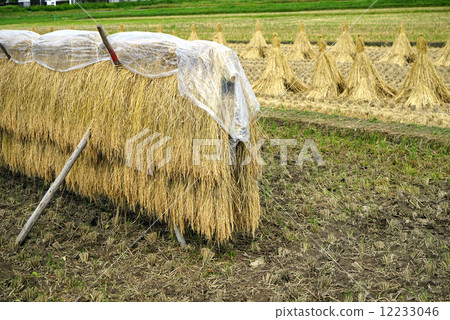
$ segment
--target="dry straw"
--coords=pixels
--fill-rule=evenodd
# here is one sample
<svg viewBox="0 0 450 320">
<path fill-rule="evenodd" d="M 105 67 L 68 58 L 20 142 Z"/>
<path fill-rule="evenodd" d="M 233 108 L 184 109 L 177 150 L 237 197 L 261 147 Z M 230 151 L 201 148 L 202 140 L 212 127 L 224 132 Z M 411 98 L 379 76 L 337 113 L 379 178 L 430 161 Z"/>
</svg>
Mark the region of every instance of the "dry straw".
<svg viewBox="0 0 450 320">
<path fill-rule="evenodd" d="M 281 49 L 280 39 L 278 38 L 276 33 L 274 33 L 273 42 L 273 46 L 271 54 L 269 56 L 266 68 L 261 78 L 254 83 L 253 88 L 256 93 L 268 95 L 280 95 L 289 90 L 293 92 L 305 92 L 307 89 L 305 85 L 300 81 L 294 73 L 289 64 Z"/>
<path fill-rule="evenodd" d="M 195 23 L 192 23 L 191 29 L 191 33 L 188 39 L 190 41 L 192 41 L 199 40 L 198 36 L 197 36 Z"/>
<path fill-rule="evenodd" d="M 297 35 L 293 46 L 286 56 L 290 60 L 304 60 L 313 59 L 317 57 L 316 53 L 314 52 L 313 48 L 308 39 L 305 31 L 305 27 L 302 21 L 300 21 L 299 28 L 299 32 Z"/>
<path fill-rule="evenodd" d="M 336 62 L 345 63 L 352 63 L 356 54 L 356 47 L 354 42 L 348 30 L 349 28 L 347 20 L 344 20 L 342 27 L 342 34 L 341 36 L 330 51 L 333 53 Z"/>
<path fill-rule="evenodd" d="M 443 47 L 442 53 L 435 62 L 435 64 L 439 66 L 443 66 L 447 67 L 450 66 L 450 40 L 447 40 L 447 42 L 444 48 Z"/>
<path fill-rule="evenodd" d="M 268 46 L 265 40 L 261 30 L 261 26 L 259 18 L 256 23 L 255 32 L 250 42 L 244 50 L 240 55 L 243 59 L 255 59 L 264 58 L 268 56 L 270 51 Z"/>
<path fill-rule="evenodd" d="M 357 54 L 347 82 L 347 88 L 343 91 L 343 96 L 350 99 L 362 101 L 378 101 L 384 98 L 391 98 L 396 94 L 396 90 L 386 83 L 373 65 L 364 51 L 364 43 L 361 37 L 358 34 L 357 43 Z"/>
<path fill-rule="evenodd" d="M 446 88 L 442 78 L 433 65 L 427 54 L 427 43 L 421 34 L 417 41 L 418 56 L 404 82 L 396 100 L 400 102 L 404 102 L 406 106 L 412 106 L 419 109 L 440 105 L 442 103 L 450 103 L 450 91 Z"/>
<path fill-rule="evenodd" d="M 392 47 L 389 51 L 379 62 L 387 62 L 396 64 L 401 65 L 406 65 L 412 63 L 416 59 L 416 55 L 407 37 L 403 23 L 403 21 L 400 21 L 399 28 L 399 32 L 394 42 Z"/>
<path fill-rule="evenodd" d="M 157 28 L 157 32 L 159 33 L 163 33 L 163 31 L 162 24 L 158 24 Z"/>
<path fill-rule="evenodd" d="M 260 211 L 258 187 L 256 181 L 261 168 L 253 161 L 247 166 L 230 166 L 228 157 L 224 156 L 223 161 L 205 162 L 200 166 L 193 166 L 193 139 L 222 139 L 225 156 L 229 154 L 228 134 L 204 111 L 179 95 L 176 75 L 155 80 L 134 74 L 125 69 L 117 69 L 108 62 L 98 63 L 85 68 L 64 73 L 54 72 L 35 63 L 20 65 L 0 58 L 0 64 L 5 76 L 0 78 L 0 130 L 1 134 L 0 161 L 14 170 L 33 176 L 39 176 L 50 182 L 60 170 L 87 128 L 92 127 L 92 137 L 88 145 L 66 179 L 67 186 L 76 192 L 94 199 L 104 195 L 118 204 L 130 207 L 151 217 L 158 217 L 167 211 L 162 219 L 172 225 L 176 224 L 183 233 L 189 228 L 207 237 L 223 241 L 230 238 L 232 231 L 240 231 L 254 233 L 258 225 Z M 147 175 L 147 159 L 144 151 L 143 172 L 125 165 L 125 141 L 145 129 L 171 137 L 172 160 L 159 170 L 156 166 L 164 156 L 164 147 L 154 153 L 154 175 Z M 237 152 L 238 164 L 249 153 L 240 143 Z M 251 124 L 251 140 L 254 145 L 259 135 L 256 126 Z"/>
<path fill-rule="evenodd" d="M 318 42 L 320 56 L 315 66 L 315 69 L 310 88 L 307 97 L 315 100 L 325 98 L 333 99 L 338 97 L 344 90 L 346 86 L 346 82 L 339 70 L 335 61 L 326 51 L 327 46 L 321 35 Z"/>
<path fill-rule="evenodd" d="M 226 46 L 228 44 L 224 36 L 221 23 L 219 22 L 218 21 L 217 28 L 217 32 L 214 37 L 213 41 Z"/>
<path fill-rule="evenodd" d="M 124 32 L 124 27 L 123 23 L 120 23 L 119 30 L 119 32 Z"/>
</svg>

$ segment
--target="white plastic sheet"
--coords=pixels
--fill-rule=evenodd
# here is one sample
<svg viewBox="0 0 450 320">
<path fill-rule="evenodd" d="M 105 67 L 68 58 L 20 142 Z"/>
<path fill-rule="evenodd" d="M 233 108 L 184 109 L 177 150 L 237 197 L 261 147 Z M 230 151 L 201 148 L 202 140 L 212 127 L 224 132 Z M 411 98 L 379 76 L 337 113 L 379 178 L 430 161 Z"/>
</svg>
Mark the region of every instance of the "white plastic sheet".
<svg viewBox="0 0 450 320">
<path fill-rule="evenodd" d="M 31 51 L 31 46 L 33 41 L 39 37 L 39 34 L 31 31 L 23 30 L 0 30 L 0 43 L 3 45 L 13 61 L 18 64 L 22 64 L 33 61 Z M 5 54 L 0 50 L 0 58 L 7 58 Z"/>
<path fill-rule="evenodd" d="M 232 138 L 245 142 L 249 141 L 250 131 L 250 122 L 260 108 L 251 86 L 235 52 L 228 47 L 209 41 L 186 41 L 173 36 L 159 33 L 141 32 L 127 32 L 113 34 L 108 38 L 122 65 L 131 71 L 147 77 L 155 78 L 178 74 L 178 86 L 181 96 L 185 97 L 210 114 L 229 134 Z"/>
<path fill-rule="evenodd" d="M 250 133 L 250 122 L 260 108 L 259 104 L 235 52 L 228 47 L 209 41 L 187 41 L 167 34 L 144 32 L 126 32 L 110 35 L 108 38 L 122 65 L 131 71 L 146 77 L 157 78 L 178 74 L 178 87 L 180 94 L 210 114 L 229 134 L 234 140 L 249 141 Z M 97 62 L 108 60 L 109 56 L 97 32 L 73 30 L 62 30 L 40 36 L 29 31 L 0 30 L 0 40 L 17 63 L 35 61 L 43 66 L 55 71 L 64 72 L 81 68 Z"/>
<path fill-rule="evenodd" d="M 181 95 L 188 98 L 215 118 L 218 123 L 229 133 L 232 138 L 247 142 L 250 136 L 250 121 L 260 109 L 259 104 L 235 52 L 229 48 L 218 43 L 207 41 L 194 41 L 185 46 L 180 46 L 177 51 L 178 61 L 178 87 Z"/>
<path fill-rule="evenodd" d="M 133 72 L 147 77 L 156 78 L 169 76 L 177 73 L 178 64 L 177 59 L 177 48 L 186 41 L 170 35 L 160 33 L 142 32 L 122 32 L 108 36 L 108 40 L 113 48 L 120 62 L 124 67 Z M 106 49 L 102 45 L 104 53 Z"/>
<path fill-rule="evenodd" d="M 61 30 L 42 35 L 33 42 L 32 49 L 32 54 L 34 61 L 49 69 L 61 72 L 65 72 L 82 68 L 95 63 L 108 60 L 109 57 L 107 52 L 99 52 L 99 47 L 102 42 L 99 32 L 74 30 Z"/>
</svg>

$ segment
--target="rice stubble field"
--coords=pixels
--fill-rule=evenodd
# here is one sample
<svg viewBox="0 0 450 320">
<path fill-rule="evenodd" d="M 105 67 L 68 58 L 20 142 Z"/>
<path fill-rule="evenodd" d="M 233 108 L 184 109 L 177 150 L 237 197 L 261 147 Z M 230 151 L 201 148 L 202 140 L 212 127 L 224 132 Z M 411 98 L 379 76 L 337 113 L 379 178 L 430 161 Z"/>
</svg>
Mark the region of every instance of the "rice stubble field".
<svg viewBox="0 0 450 320">
<path fill-rule="evenodd" d="M 313 101 L 300 94 L 288 93 L 280 98 L 258 95 L 263 108 L 258 124 L 267 139 L 296 139 L 297 145 L 288 148 L 287 165 L 280 165 L 280 148 L 266 141 L 261 154 L 266 163 L 259 182 L 262 217 L 255 236 L 236 232 L 227 243 L 217 243 L 190 231 L 185 235 L 188 245 L 182 249 L 166 224 L 158 222 L 148 230 L 153 222 L 146 217 L 117 207 L 107 198 L 91 200 L 62 188 L 34 228 L 24 245 L 19 247 L 14 244 L 15 238 L 49 186 L 44 181 L 16 173 L 2 166 L 0 171 L 0 301 L 367 301 L 448 301 L 450 297 L 450 244 L 448 238 L 450 191 L 450 132 L 448 127 L 449 107 L 447 103 L 435 110 L 412 110 L 388 100 L 379 102 L 346 101 L 342 99 Z M 211 39 L 219 20 L 222 24 L 225 36 L 236 53 L 241 53 L 254 30 L 254 19 L 260 18 L 266 40 L 274 31 L 284 40 L 293 41 L 297 32 L 298 20 L 304 19 L 309 39 L 315 42 L 320 34 L 329 42 L 338 38 L 340 25 L 346 17 L 350 22 L 360 14 L 360 10 L 324 11 L 326 12 L 181 16 L 177 17 L 153 17 L 107 18 L 99 20 L 110 33 L 118 31 L 121 22 L 125 30 L 156 31 L 160 22 L 165 32 L 185 38 L 189 36 L 191 23 L 195 22 L 200 39 Z M 350 31 L 353 35 L 361 34 L 367 42 L 394 41 L 399 20 L 404 20 L 409 40 L 415 40 L 422 32 L 428 41 L 442 43 L 448 36 L 447 7 L 439 8 L 374 9 Z M 387 51 L 388 47 L 366 46 L 366 52 L 386 82 L 399 89 L 411 66 L 396 66 L 378 61 Z M 41 21 L 27 23 L 19 20 L 1 24 L 1 28 L 30 29 L 34 26 L 39 33 L 46 33 L 51 25 L 58 31 L 74 24 L 76 29 L 95 30 L 95 25 L 88 19 L 70 21 L 59 14 L 55 22 Z M 298 167 L 296 161 L 306 139 L 314 140 L 325 162 L 324 168 L 312 162 Z M 264 72 L 267 59 L 240 60 L 251 84 Z M 295 74 L 308 86 L 312 75 L 311 61 L 290 62 Z M 448 89 L 450 83 L 449 67 L 437 67 Z M 339 70 L 347 77 L 351 68 L 350 63 L 338 63 Z M 428 55 L 433 59 L 438 57 L 441 48 L 430 47 Z M 293 44 L 283 43 L 280 48 L 286 54 Z"/>
</svg>

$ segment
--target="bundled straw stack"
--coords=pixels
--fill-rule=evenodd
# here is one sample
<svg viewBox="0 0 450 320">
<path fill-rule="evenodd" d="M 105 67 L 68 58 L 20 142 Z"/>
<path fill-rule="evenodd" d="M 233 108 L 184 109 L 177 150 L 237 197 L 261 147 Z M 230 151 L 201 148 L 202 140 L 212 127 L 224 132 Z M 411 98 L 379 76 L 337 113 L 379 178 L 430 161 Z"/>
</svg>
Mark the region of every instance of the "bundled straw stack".
<svg viewBox="0 0 450 320">
<path fill-rule="evenodd" d="M 368 101 L 378 101 L 384 98 L 392 98 L 396 94 L 396 90 L 388 85 L 383 79 L 373 65 L 364 51 L 364 43 L 361 37 L 358 34 L 357 43 L 357 54 L 348 79 L 346 88 L 343 93 L 343 97 L 355 100 Z"/>
<path fill-rule="evenodd" d="M 297 35 L 293 46 L 286 56 L 290 60 L 304 60 L 313 59 L 317 56 L 313 49 L 313 48 L 308 39 L 305 31 L 305 27 L 302 21 L 300 21 L 299 29 L 299 33 Z"/>
<path fill-rule="evenodd" d="M 345 63 L 352 63 L 356 54 L 356 47 L 354 42 L 348 30 L 349 28 L 347 21 L 345 19 L 342 28 L 342 33 L 340 37 L 336 43 L 330 51 L 331 51 L 334 56 L 336 62 Z"/>
<path fill-rule="evenodd" d="M 224 241 L 230 238 L 232 231 L 256 232 L 260 213 L 259 194 L 256 180 L 261 169 L 253 159 L 248 166 L 232 166 L 228 156 L 219 161 L 208 161 L 199 166 L 193 166 L 193 139 L 222 139 L 224 154 L 230 155 L 229 136 L 225 131 L 209 114 L 180 95 L 177 75 L 154 79 L 141 76 L 122 68 L 116 68 L 108 60 L 69 72 L 56 72 L 32 62 L 21 65 L 0 58 L 0 66 L 4 75 L 0 80 L 0 165 L 6 165 L 15 171 L 44 178 L 48 182 L 53 181 L 87 129 L 91 127 L 92 137 L 66 179 L 67 186 L 76 192 L 94 199 L 104 195 L 118 204 L 129 207 L 153 217 L 160 217 L 171 226 L 176 225 L 182 233 L 190 228 L 208 238 Z M 165 158 L 165 148 L 157 149 L 153 154 L 154 168 L 145 160 L 141 171 L 125 166 L 127 141 L 147 128 L 151 134 L 159 132 L 169 137 L 172 150 L 170 162 L 158 169 L 157 164 Z M 237 147 L 237 163 L 241 163 L 249 154 L 240 142 Z M 256 126 L 251 122 L 250 143 L 256 144 L 258 132 Z M 133 151 L 138 149 L 139 139 L 133 146 Z M 146 174 L 150 169 L 154 169 L 154 175 Z M 139 157 L 134 153 L 134 164 Z"/>
<path fill-rule="evenodd" d="M 331 99 L 336 98 L 343 92 L 346 86 L 346 82 L 339 70 L 336 63 L 330 55 L 326 51 L 327 46 L 321 35 L 318 44 L 320 55 L 318 60 L 315 66 L 315 70 L 307 97 L 314 100 L 318 99 L 327 98 Z"/>
<path fill-rule="evenodd" d="M 268 46 L 263 36 L 261 29 L 261 25 L 259 19 L 258 19 L 256 23 L 255 32 L 250 42 L 241 54 L 240 56 L 245 59 L 256 59 L 263 58 L 267 57 L 270 51 Z"/>
<path fill-rule="evenodd" d="M 444 48 L 442 53 L 435 62 L 435 64 L 439 66 L 443 66 L 447 67 L 450 66 L 450 40 L 447 40 L 447 42 Z"/>
<path fill-rule="evenodd" d="M 192 23 L 191 29 L 191 33 L 188 39 L 190 41 L 192 41 L 199 40 L 198 36 L 197 36 L 195 23 Z"/>
<path fill-rule="evenodd" d="M 387 62 L 396 64 L 401 65 L 406 65 L 412 63 L 416 59 L 416 55 L 407 37 L 402 20 L 399 25 L 399 32 L 394 42 L 392 47 L 388 53 L 379 62 Z"/>
<path fill-rule="evenodd" d="M 427 55 L 427 43 L 421 34 L 417 41 L 418 56 L 405 80 L 399 93 L 395 99 L 399 102 L 404 102 L 406 106 L 412 106 L 419 109 L 426 107 L 434 106 L 450 102 L 450 92 L 445 86 L 444 81 L 436 70 L 431 61 Z"/>
<path fill-rule="evenodd" d="M 159 33 L 163 33 L 163 31 L 162 24 L 158 24 L 157 31 Z"/>
<path fill-rule="evenodd" d="M 307 89 L 305 85 L 300 81 L 294 73 L 289 64 L 281 49 L 280 39 L 278 38 L 276 33 L 274 33 L 272 51 L 268 59 L 266 68 L 261 78 L 254 83 L 253 88 L 256 93 L 268 95 L 281 95 L 287 91 L 298 92 L 305 92 Z"/>
<path fill-rule="evenodd" d="M 228 44 L 224 36 L 222 29 L 221 23 L 219 22 L 218 21 L 217 28 L 217 32 L 214 37 L 213 41 L 226 46 Z"/>
</svg>

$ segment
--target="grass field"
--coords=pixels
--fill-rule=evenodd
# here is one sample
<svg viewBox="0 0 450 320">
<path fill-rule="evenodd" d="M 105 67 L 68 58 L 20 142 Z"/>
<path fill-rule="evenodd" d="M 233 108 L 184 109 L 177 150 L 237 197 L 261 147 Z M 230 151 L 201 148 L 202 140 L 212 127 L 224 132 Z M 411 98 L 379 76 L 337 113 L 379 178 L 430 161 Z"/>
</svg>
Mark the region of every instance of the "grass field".
<svg viewBox="0 0 450 320">
<path fill-rule="evenodd" d="M 276 31 L 283 40 L 293 41 L 297 32 L 299 20 L 304 20 L 307 28 L 308 35 L 315 41 L 320 34 L 330 40 L 336 39 L 340 34 L 340 25 L 345 18 L 352 24 L 363 13 L 364 9 L 334 10 L 309 11 L 301 12 L 244 13 L 238 14 L 203 14 L 167 16 L 136 16 L 128 10 L 123 10 L 124 16 L 105 15 L 98 13 L 93 15 L 98 23 L 102 24 L 107 32 L 112 33 L 118 32 L 120 24 L 124 23 L 125 31 L 149 31 L 156 32 L 158 23 L 163 24 L 163 32 L 173 33 L 182 38 L 188 38 L 190 31 L 190 26 L 193 21 L 197 24 L 197 33 L 201 39 L 211 40 L 215 31 L 217 21 L 222 23 L 226 40 L 237 41 L 249 41 L 254 29 L 255 19 L 260 18 L 267 39 Z M 421 32 L 428 41 L 446 41 L 450 30 L 448 22 L 449 7 L 429 7 L 425 8 L 410 8 L 370 9 L 352 28 L 353 34 L 361 34 L 366 41 L 393 41 L 397 32 L 397 25 L 400 20 L 404 20 L 408 36 L 415 40 Z M 34 25 L 39 33 L 48 33 L 51 26 L 56 30 L 69 28 L 73 24 L 76 29 L 95 30 L 97 24 L 81 11 L 63 11 L 61 12 L 42 12 L 2 14 L 0 21 L 0 29 L 31 29 Z"/>
<path fill-rule="evenodd" d="M 80 4 L 84 9 L 92 11 L 95 16 L 111 17 L 126 16 L 146 16 L 169 15 L 182 15 L 224 13 L 279 12 L 306 11 L 318 10 L 342 9 L 365 9 L 369 7 L 382 8 L 429 7 L 448 6 L 449 2 L 444 0 L 370 0 L 283 0 L 274 2 L 269 0 L 180 0 L 147 0 L 143 1 L 111 3 L 101 2 L 88 2 L 73 5 L 65 4 L 54 6 L 35 6 L 24 8 L 12 5 L 4 7 L 0 7 L 0 13 L 10 13 L 51 12 L 71 11 L 75 13 L 80 10 Z M 4 0 L 1 0 L 0 4 L 4 4 Z"/>
</svg>

